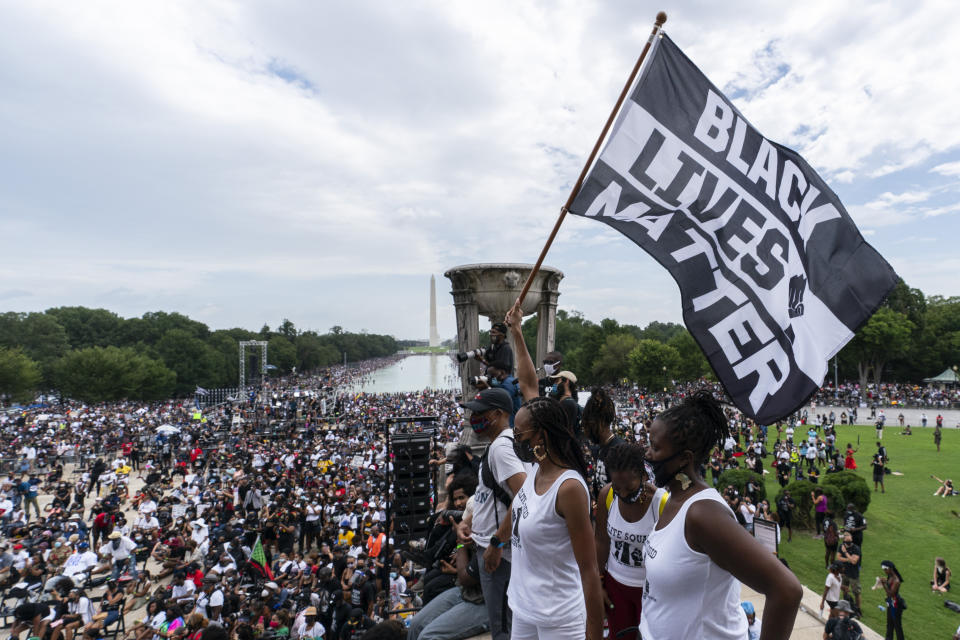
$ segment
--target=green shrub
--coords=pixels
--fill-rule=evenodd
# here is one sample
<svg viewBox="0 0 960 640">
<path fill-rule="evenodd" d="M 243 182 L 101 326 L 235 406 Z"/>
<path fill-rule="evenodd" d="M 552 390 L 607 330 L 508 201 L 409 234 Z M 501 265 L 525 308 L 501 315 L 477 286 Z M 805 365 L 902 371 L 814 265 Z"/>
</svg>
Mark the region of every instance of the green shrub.
<svg viewBox="0 0 960 640">
<path fill-rule="evenodd" d="M 766 498 L 766 488 L 763 478 L 758 474 L 750 470 L 738 469 L 730 469 L 722 473 L 719 478 L 717 489 L 722 493 L 725 488 L 729 485 L 734 486 L 739 492 L 741 496 L 745 494 L 745 488 L 748 481 L 752 479 L 757 490 L 758 501 Z"/>
<path fill-rule="evenodd" d="M 786 488 L 790 491 L 796 506 L 793 515 L 793 524 L 796 529 L 815 528 L 815 513 L 813 509 L 813 500 L 812 493 L 816 488 L 820 488 L 828 498 L 827 508 L 838 517 L 842 514 L 846 503 L 841 492 L 838 487 L 833 485 L 815 484 L 807 480 L 799 480 L 788 484 Z M 783 495 L 783 489 L 777 495 L 776 500 L 777 504 Z M 771 504 L 771 509 L 776 510 L 776 504 Z"/>
<path fill-rule="evenodd" d="M 836 473 L 826 474 L 821 478 L 821 485 L 825 487 L 835 487 L 841 495 L 842 502 L 834 505 L 831 498 L 832 508 L 837 515 L 842 514 L 847 503 L 853 503 L 860 513 L 866 513 L 872 495 L 867 482 L 864 478 L 851 471 L 841 471 Z"/>
</svg>

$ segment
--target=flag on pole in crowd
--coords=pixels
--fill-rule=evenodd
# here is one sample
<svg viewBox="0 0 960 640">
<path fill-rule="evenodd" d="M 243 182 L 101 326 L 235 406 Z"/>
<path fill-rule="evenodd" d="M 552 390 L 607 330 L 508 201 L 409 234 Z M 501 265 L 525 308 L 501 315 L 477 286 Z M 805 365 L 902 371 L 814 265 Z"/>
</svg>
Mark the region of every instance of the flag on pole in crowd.
<svg viewBox="0 0 960 640">
<path fill-rule="evenodd" d="M 274 580 L 274 576 L 267 560 L 260 536 L 258 535 L 252 550 L 249 562 L 252 567 L 265 578 L 269 580 Z"/>
<path fill-rule="evenodd" d="M 199 386 L 197 386 L 195 392 L 196 395 L 206 396 L 209 395 L 209 391 Z"/>
<path fill-rule="evenodd" d="M 603 149 L 569 210 L 573 214 L 600 220 L 627 236 L 667 268 L 680 287 L 684 321 L 737 407 L 762 424 L 793 413 L 819 388 L 825 376 L 828 359 L 838 352 L 878 307 L 898 280 L 892 268 L 863 238 L 836 195 L 799 154 L 763 137 L 668 37 L 660 33 Z"/>
</svg>

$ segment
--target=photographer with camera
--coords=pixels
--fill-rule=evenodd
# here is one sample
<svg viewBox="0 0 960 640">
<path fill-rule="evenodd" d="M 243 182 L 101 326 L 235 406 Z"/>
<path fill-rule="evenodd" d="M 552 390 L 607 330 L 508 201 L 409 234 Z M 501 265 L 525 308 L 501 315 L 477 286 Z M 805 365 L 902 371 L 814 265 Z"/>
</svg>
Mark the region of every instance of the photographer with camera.
<svg viewBox="0 0 960 640">
<path fill-rule="evenodd" d="M 503 362 L 507 371 L 512 371 L 514 364 L 514 358 L 512 348 L 506 338 L 507 328 L 505 323 L 497 322 L 492 325 L 490 332 L 490 347 L 482 347 L 465 352 L 458 353 L 456 357 L 458 362 L 462 363 L 469 359 L 474 359 L 486 365 L 495 362 Z"/>
</svg>

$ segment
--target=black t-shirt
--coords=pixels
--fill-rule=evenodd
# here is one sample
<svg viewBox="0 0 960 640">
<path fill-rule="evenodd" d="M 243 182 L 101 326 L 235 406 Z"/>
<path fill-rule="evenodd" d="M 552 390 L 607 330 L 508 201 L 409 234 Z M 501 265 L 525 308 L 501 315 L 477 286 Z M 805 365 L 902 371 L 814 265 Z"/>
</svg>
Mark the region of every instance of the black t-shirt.
<svg viewBox="0 0 960 640">
<path fill-rule="evenodd" d="M 795 505 L 794 499 L 785 496 L 780 499 L 777 504 L 777 509 L 779 514 L 789 517 L 792 513 L 792 510 Z"/>
<path fill-rule="evenodd" d="M 855 633 L 862 633 L 862 630 L 856 622 L 848 617 L 842 618 L 829 618 L 825 625 L 824 632 L 827 638 L 834 640 L 847 640 L 847 637 L 855 638 L 857 636 L 848 634 L 847 629 L 852 628 Z M 846 621 L 843 624 L 843 631 L 838 631 L 838 627 L 842 621 Z"/>
<path fill-rule="evenodd" d="M 851 578 L 855 579 L 859 577 L 860 569 L 859 562 L 857 563 L 846 562 L 838 559 L 841 563 L 843 568 L 844 574 Z M 847 555 L 853 555 L 860 556 L 861 552 L 860 547 L 854 543 L 847 544 L 841 544 L 840 548 Z"/>
<path fill-rule="evenodd" d="M 849 530 L 858 527 L 862 527 L 864 523 L 864 520 L 861 514 L 855 511 L 847 511 L 844 515 L 844 528 Z M 851 531 L 853 542 L 858 545 L 862 544 L 863 531 Z"/>
<path fill-rule="evenodd" d="M 512 372 L 514 364 L 514 356 L 511 347 L 506 339 L 498 345 L 491 346 L 491 347 L 484 359 L 489 363 L 502 362 L 508 365 L 508 371 Z"/>
</svg>

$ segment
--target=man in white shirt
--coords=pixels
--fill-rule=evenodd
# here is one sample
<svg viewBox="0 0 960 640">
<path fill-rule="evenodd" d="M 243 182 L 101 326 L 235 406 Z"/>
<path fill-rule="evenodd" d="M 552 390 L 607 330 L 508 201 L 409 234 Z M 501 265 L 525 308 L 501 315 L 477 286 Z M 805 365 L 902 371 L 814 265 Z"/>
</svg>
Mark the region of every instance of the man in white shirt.
<svg viewBox="0 0 960 640">
<path fill-rule="evenodd" d="M 198 519 L 190 523 L 192 529 L 191 538 L 193 540 L 199 545 L 203 544 L 207 540 L 209 535 L 208 528 L 203 518 L 198 518 Z"/>
<path fill-rule="evenodd" d="M 65 560 L 61 574 L 50 578 L 45 585 L 45 591 L 51 591 L 59 580 L 64 577 L 71 579 L 75 583 L 80 582 L 84 574 L 88 569 L 91 570 L 97 566 L 99 561 L 97 554 L 90 550 L 87 542 L 81 542 L 76 546 L 76 551 Z"/>
<path fill-rule="evenodd" d="M 323 625 L 316 620 L 317 614 L 317 609 L 313 606 L 308 606 L 304 612 L 303 619 L 294 626 L 293 633 L 293 637 L 299 640 L 323 640 L 325 633 L 325 629 Z"/>
<path fill-rule="evenodd" d="M 194 582 L 191 580 L 186 580 L 186 574 L 181 570 L 177 570 L 174 574 L 171 591 L 171 598 L 180 604 L 188 603 L 194 600 L 196 589 Z"/>
<path fill-rule="evenodd" d="M 104 559 L 110 559 L 112 566 L 112 579 L 117 580 L 125 569 L 133 578 L 137 578 L 136 560 L 133 554 L 136 548 L 136 543 L 116 530 L 109 534 L 108 541 L 100 547 L 99 552 Z"/>
<path fill-rule="evenodd" d="M 200 612 L 209 620 L 213 622 L 219 622 L 221 609 L 224 603 L 224 593 L 218 588 L 219 580 L 214 577 L 206 576 L 203 580 L 202 591 L 197 595 L 196 606 L 196 611 Z"/>
<path fill-rule="evenodd" d="M 152 498 L 148 496 L 141 503 L 138 510 L 141 516 L 147 516 L 153 514 L 157 511 L 157 504 Z"/>
<path fill-rule="evenodd" d="M 474 496 L 475 506 L 471 521 L 463 520 L 458 528 L 458 537 L 465 541 L 469 536 L 477 544 L 477 554 L 482 558 L 488 546 L 500 561 L 493 574 L 486 571 L 484 563 L 480 562 L 480 581 L 488 613 L 491 636 L 495 640 L 507 640 L 510 635 L 511 620 L 506 602 L 506 592 L 510 574 L 510 531 L 499 532 L 509 512 L 509 501 L 524 484 L 527 469 L 514 452 L 512 441 L 513 435 L 510 423 L 513 413 L 513 399 L 506 390 L 498 388 L 483 389 L 475 399 L 460 405 L 472 411 L 471 424 L 477 436 L 492 441 L 481 463 L 478 486 Z M 493 486 L 489 486 L 485 476 L 491 477 Z"/>
</svg>

